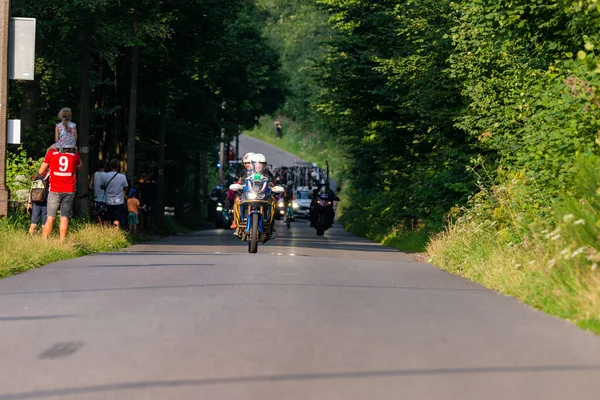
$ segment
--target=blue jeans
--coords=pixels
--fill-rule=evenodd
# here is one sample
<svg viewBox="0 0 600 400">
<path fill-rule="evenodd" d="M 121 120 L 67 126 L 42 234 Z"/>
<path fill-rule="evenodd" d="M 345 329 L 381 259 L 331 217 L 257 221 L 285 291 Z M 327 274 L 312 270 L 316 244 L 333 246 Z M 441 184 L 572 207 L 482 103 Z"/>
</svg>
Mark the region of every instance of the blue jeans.
<svg viewBox="0 0 600 400">
<path fill-rule="evenodd" d="M 31 222 L 31 224 L 35 224 L 37 225 L 41 217 L 42 222 L 42 225 L 45 225 L 47 218 L 47 203 L 45 202 L 43 203 L 32 203 Z"/>
</svg>

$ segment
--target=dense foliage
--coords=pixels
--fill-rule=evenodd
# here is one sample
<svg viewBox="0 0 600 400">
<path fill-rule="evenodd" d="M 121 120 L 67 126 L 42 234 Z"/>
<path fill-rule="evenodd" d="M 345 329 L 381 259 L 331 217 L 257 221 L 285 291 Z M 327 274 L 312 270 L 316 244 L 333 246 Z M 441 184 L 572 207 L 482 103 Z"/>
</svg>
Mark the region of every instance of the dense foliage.
<svg viewBox="0 0 600 400">
<path fill-rule="evenodd" d="M 441 223 L 454 204 L 462 204 L 478 190 L 478 168 L 485 164 L 487 177 L 493 181 L 509 174 L 497 175 L 497 171 L 523 171 L 526 176 L 535 178 L 537 190 L 530 194 L 540 210 L 549 205 L 553 197 L 569 188 L 569 178 L 576 152 L 593 152 L 598 129 L 596 89 L 598 82 L 593 50 L 597 42 L 598 11 L 596 2 L 552 1 L 548 2 L 475 0 L 461 1 L 393 1 L 319 0 L 331 15 L 330 22 L 335 29 L 326 60 L 320 68 L 326 90 L 321 99 L 322 116 L 329 124 L 329 131 L 338 137 L 351 163 L 351 201 L 345 209 L 349 224 L 355 223 L 368 235 L 375 231 L 356 220 L 362 214 L 378 232 L 392 230 L 417 220 Z"/>
</svg>

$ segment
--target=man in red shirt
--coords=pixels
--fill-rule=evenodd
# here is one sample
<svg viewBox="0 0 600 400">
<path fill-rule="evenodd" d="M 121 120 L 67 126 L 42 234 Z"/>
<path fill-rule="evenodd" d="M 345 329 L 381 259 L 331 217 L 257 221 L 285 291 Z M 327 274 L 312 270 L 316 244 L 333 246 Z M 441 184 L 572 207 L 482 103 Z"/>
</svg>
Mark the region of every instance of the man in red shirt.
<svg viewBox="0 0 600 400">
<path fill-rule="evenodd" d="M 60 208 L 60 224 L 59 229 L 60 239 L 62 240 L 66 237 L 68 230 L 69 219 L 72 213 L 75 198 L 76 186 L 76 170 L 81 167 L 81 160 L 79 155 L 74 148 L 65 148 L 61 151 L 55 150 L 49 150 L 39 170 L 39 174 L 44 174 L 50 169 L 50 182 L 47 205 L 47 220 L 42 233 L 43 237 L 47 238 L 52 232 L 58 209 Z"/>
</svg>

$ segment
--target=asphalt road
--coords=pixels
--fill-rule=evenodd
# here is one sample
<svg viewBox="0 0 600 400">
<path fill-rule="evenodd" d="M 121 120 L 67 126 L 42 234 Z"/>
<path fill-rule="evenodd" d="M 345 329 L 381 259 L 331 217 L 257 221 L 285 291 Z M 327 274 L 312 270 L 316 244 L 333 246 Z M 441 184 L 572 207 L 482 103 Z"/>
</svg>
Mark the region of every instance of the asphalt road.
<svg viewBox="0 0 600 400">
<path fill-rule="evenodd" d="M 349 235 L 338 224 L 319 239 L 304 221 L 297 220 L 289 231 L 279 222 L 275 240 L 259 247 L 259 254 L 249 256 L 246 245 L 226 231 L 205 231 L 135 246 L 119 253 L 99 254 L 57 263 L 0 281 L 0 400 L 15 399 L 445 399 L 598 399 L 600 395 L 600 339 L 564 321 L 546 315 L 508 298 L 414 260 L 412 256 Z"/>
</svg>

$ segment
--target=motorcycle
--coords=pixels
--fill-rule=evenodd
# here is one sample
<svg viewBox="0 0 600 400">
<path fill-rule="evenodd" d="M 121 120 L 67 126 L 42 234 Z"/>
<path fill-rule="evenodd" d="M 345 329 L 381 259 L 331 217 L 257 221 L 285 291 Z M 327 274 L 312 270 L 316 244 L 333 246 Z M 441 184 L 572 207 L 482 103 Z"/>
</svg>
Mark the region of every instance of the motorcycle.
<svg viewBox="0 0 600 400">
<path fill-rule="evenodd" d="M 285 201 L 281 199 L 279 200 L 278 201 L 277 207 L 276 218 L 279 220 L 281 220 L 285 218 L 286 211 L 285 208 Z"/>
<path fill-rule="evenodd" d="M 293 202 L 291 201 L 279 200 L 278 205 L 278 209 L 277 213 L 278 219 L 283 219 L 284 223 L 289 230 L 291 223 L 294 219 L 293 210 Z"/>
<path fill-rule="evenodd" d="M 222 228 L 226 230 L 229 230 L 233 221 L 233 210 L 222 203 L 218 202 L 216 209 L 216 213 L 215 228 Z"/>
<path fill-rule="evenodd" d="M 316 230 L 317 236 L 323 236 L 325 231 L 332 227 L 335 214 L 333 203 L 336 199 L 332 198 L 326 193 L 321 193 L 313 200 L 313 204 L 311 208 L 311 224 Z"/>
<path fill-rule="evenodd" d="M 240 223 L 239 225 L 241 230 L 240 239 L 248 242 L 248 249 L 249 253 L 257 253 L 258 249 L 258 242 L 266 243 L 271 237 L 274 219 L 275 208 L 273 202 L 272 195 L 281 193 L 285 190 L 280 186 L 276 186 L 270 189 L 268 179 L 260 173 L 256 173 L 245 179 L 244 185 L 236 184 L 231 184 L 230 189 L 236 191 L 242 191 L 240 198 Z"/>
</svg>

